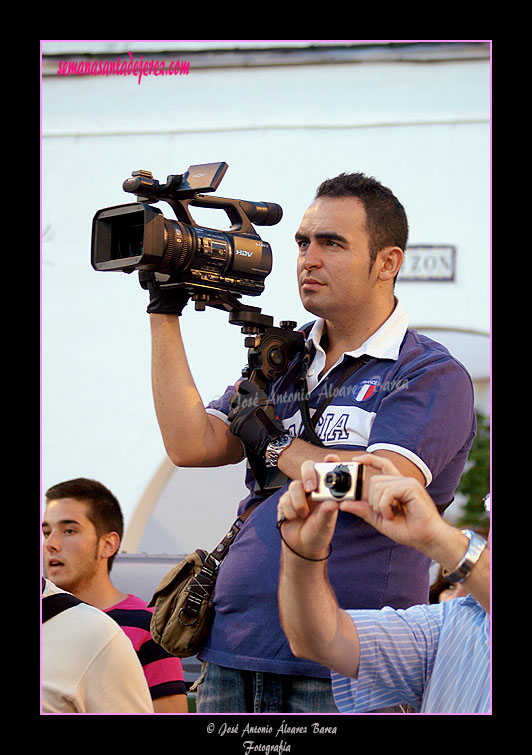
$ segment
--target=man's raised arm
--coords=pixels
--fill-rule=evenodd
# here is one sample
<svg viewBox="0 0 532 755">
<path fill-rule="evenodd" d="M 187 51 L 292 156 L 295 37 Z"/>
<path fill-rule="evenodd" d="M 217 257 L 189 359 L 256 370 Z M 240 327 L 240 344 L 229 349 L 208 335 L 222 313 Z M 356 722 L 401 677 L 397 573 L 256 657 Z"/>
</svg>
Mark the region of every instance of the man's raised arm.
<svg viewBox="0 0 532 755">
<path fill-rule="evenodd" d="M 223 421 L 207 413 L 189 368 L 180 328 L 179 317 L 187 303 L 189 295 L 185 292 L 172 290 L 166 291 L 155 285 L 149 275 L 142 286 L 150 292 L 150 302 L 147 310 L 150 315 L 152 350 L 152 386 L 156 415 L 168 456 L 176 466 L 219 466 L 238 462 L 243 456 L 242 446 Z"/>
</svg>

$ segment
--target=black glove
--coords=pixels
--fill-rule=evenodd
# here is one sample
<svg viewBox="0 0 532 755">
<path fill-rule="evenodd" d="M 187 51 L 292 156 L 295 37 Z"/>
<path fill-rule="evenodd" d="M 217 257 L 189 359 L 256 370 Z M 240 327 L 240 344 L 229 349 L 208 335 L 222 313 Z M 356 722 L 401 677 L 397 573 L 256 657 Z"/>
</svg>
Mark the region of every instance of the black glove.
<svg viewBox="0 0 532 755">
<path fill-rule="evenodd" d="M 228 416 L 230 423 L 230 431 L 240 439 L 246 447 L 258 456 L 263 457 L 266 447 L 271 439 L 287 432 L 279 418 L 274 404 L 269 399 L 265 392 L 246 379 L 238 387 L 230 402 L 232 408 Z"/>
<path fill-rule="evenodd" d="M 153 273 L 140 271 L 139 274 L 139 280 L 141 287 L 149 291 L 150 301 L 146 311 L 149 313 L 168 314 L 180 316 L 190 297 L 190 293 L 180 287 L 170 288 L 161 288 Z"/>
</svg>

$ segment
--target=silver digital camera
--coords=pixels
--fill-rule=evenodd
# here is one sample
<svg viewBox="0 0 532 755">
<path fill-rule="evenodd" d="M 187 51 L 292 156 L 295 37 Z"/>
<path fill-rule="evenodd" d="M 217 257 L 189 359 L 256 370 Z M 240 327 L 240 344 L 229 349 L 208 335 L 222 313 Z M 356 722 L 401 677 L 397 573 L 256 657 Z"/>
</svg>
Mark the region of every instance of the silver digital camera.
<svg viewBox="0 0 532 755">
<path fill-rule="evenodd" d="M 327 499 L 344 500 L 346 499 L 357 500 L 361 499 L 364 474 L 364 465 L 353 461 L 340 463 L 333 462 L 323 463 L 316 463 L 315 467 L 318 477 L 318 486 L 316 490 L 312 492 L 311 497 L 313 501 L 322 501 Z"/>
</svg>

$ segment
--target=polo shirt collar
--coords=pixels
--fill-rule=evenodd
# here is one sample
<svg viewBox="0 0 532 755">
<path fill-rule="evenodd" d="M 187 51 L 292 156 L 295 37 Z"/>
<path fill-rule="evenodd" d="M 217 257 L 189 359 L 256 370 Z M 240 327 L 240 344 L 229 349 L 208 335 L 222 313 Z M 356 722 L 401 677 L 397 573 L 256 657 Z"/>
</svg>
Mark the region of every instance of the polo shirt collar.
<svg viewBox="0 0 532 755">
<path fill-rule="evenodd" d="M 360 357 L 363 353 L 375 358 L 397 360 L 400 347 L 408 327 L 408 322 L 406 312 L 396 297 L 395 299 L 396 305 L 390 317 L 358 348 L 352 351 L 345 352 L 345 354 L 354 357 Z M 325 321 L 319 317 L 314 324 L 309 334 L 309 338 L 313 343 L 318 353 L 323 351 L 320 343 Z"/>
</svg>

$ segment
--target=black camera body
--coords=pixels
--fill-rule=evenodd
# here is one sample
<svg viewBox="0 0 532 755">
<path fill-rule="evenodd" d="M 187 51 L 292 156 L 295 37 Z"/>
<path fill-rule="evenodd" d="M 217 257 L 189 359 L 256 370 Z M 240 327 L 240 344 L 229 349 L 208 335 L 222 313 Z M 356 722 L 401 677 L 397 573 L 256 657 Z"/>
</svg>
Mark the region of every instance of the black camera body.
<svg viewBox="0 0 532 755">
<path fill-rule="evenodd" d="M 252 224 L 274 225 L 282 219 L 282 209 L 278 204 L 205 196 L 203 192 L 215 191 L 226 172 L 228 164 L 222 162 L 190 166 L 184 174 L 168 176 L 165 184 L 160 184 L 149 171 L 136 171 L 122 184 L 125 192 L 136 194 L 138 202 L 103 208 L 94 215 L 92 227 L 91 264 L 96 271 L 152 272 L 162 287 L 185 287 L 193 296 L 210 295 L 226 292 L 238 297 L 242 295 L 259 296 L 264 290 L 264 281 L 272 268 L 272 253 L 270 245 L 262 240 Z M 197 225 L 190 214 L 189 206 L 223 209 L 233 224 L 228 232 Z M 177 220 L 166 219 L 160 210 L 150 205 L 163 200 L 172 206 Z"/>
</svg>

